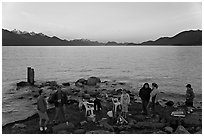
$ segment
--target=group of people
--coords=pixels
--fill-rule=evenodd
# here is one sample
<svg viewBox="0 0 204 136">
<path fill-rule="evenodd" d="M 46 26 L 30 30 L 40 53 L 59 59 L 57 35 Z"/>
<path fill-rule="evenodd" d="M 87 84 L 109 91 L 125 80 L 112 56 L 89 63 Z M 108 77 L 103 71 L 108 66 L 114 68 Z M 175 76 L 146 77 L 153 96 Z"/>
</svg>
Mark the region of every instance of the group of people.
<svg viewBox="0 0 204 136">
<path fill-rule="evenodd" d="M 65 115 L 65 109 L 67 101 L 68 101 L 67 96 L 61 89 L 59 86 L 58 86 L 55 93 L 50 96 L 48 100 L 49 103 L 54 104 L 55 108 L 55 114 L 53 122 L 55 124 L 60 122 L 64 122 L 66 120 Z M 42 89 L 40 90 L 39 91 L 39 96 L 37 100 L 37 108 L 40 120 L 39 122 L 40 130 L 40 131 L 47 130 L 47 123 L 49 122 L 49 118 L 47 114 L 47 103 L 45 99 L 44 94 L 45 94 Z M 42 120 L 46 120 L 45 121 L 44 125 L 42 124 Z M 66 123 L 68 123 L 67 121 Z"/>
<path fill-rule="evenodd" d="M 142 113 L 146 115 L 148 115 L 148 106 L 151 99 L 151 109 L 153 113 L 153 116 L 155 113 L 155 105 L 158 101 L 158 94 L 159 96 L 158 86 L 156 83 L 152 83 L 152 87 L 151 89 L 148 83 L 145 83 L 141 89 L 139 91 L 139 97 L 141 98 L 142 102 Z M 60 121 L 64 122 L 65 120 L 65 105 L 68 101 L 67 95 L 62 91 L 60 87 L 59 86 L 54 94 L 53 94 L 49 97 L 48 102 L 54 104 L 55 106 L 56 113 L 54 118 L 53 123 L 59 123 L 56 121 Z M 49 122 L 49 118 L 47 114 L 47 103 L 45 99 L 43 90 L 40 90 L 39 92 L 39 96 L 37 99 L 37 108 L 40 120 L 39 122 L 40 130 L 40 131 L 47 130 L 47 123 Z M 122 115 L 125 119 L 127 116 L 128 110 L 128 106 L 130 103 L 130 97 L 126 90 L 124 89 L 123 88 L 122 93 L 120 99 L 120 101 L 122 109 Z M 187 87 L 186 94 L 186 101 L 185 103 L 187 107 L 193 107 L 193 101 L 195 96 L 192 88 L 190 84 L 187 84 L 186 87 Z M 99 111 L 102 108 L 100 102 L 100 100 L 96 98 L 94 103 L 99 107 Z M 42 124 L 42 120 L 46 120 L 45 121 L 44 125 Z M 95 109 L 96 109 L 95 105 L 94 108 Z"/>
</svg>

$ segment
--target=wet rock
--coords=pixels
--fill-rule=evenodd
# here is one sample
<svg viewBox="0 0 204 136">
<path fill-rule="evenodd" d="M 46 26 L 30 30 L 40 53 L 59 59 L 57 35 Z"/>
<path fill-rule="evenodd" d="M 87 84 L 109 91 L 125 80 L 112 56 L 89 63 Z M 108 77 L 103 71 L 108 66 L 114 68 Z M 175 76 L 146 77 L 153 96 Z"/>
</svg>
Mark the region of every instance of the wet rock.
<svg viewBox="0 0 204 136">
<path fill-rule="evenodd" d="M 170 107 L 174 105 L 174 102 L 173 101 L 169 101 L 165 103 L 165 105 L 170 106 Z"/>
<path fill-rule="evenodd" d="M 30 86 L 30 83 L 23 81 L 20 82 L 16 84 L 18 88 L 19 87 L 23 87 Z"/>
<path fill-rule="evenodd" d="M 87 84 L 87 80 L 86 80 L 83 78 L 80 79 L 75 82 L 75 86 L 80 87 L 82 87 Z"/>
<path fill-rule="evenodd" d="M 168 126 L 164 128 L 164 131 L 168 133 L 172 133 L 173 132 L 173 128 Z"/>
<path fill-rule="evenodd" d="M 101 83 L 101 82 L 100 78 L 96 77 L 89 77 L 87 81 L 87 85 L 92 86 L 94 86 L 98 84 L 96 83 Z"/>
<path fill-rule="evenodd" d="M 102 130 L 92 130 L 94 131 L 90 131 L 85 134 L 109 134 L 113 133 L 108 131 Z"/>
<path fill-rule="evenodd" d="M 22 124 L 14 124 L 12 128 L 15 129 L 22 129 L 26 128 L 26 125 Z"/>
<path fill-rule="evenodd" d="M 183 126 L 179 125 L 174 133 L 177 134 L 190 134 Z"/>
<path fill-rule="evenodd" d="M 66 123 L 63 123 L 53 126 L 52 131 L 53 129 L 53 133 L 57 133 L 62 130 L 67 130 L 65 131 L 72 130 L 73 130 L 75 126 L 74 125 L 73 123 L 68 123 L 68 126 Z"/>
<path fill-rule="evenodd" d="M 87 132 L 83 129 L 78 129 L 73 132 L 75 134 L 85 134 Z"/>
</svg>

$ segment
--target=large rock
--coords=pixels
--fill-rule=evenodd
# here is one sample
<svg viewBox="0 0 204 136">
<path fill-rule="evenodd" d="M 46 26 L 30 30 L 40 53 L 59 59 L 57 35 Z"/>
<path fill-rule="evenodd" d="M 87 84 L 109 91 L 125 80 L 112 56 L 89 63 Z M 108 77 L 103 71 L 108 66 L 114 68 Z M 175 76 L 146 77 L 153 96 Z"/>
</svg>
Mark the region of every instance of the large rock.
<svg viewBox="0 0 204 136">
<path fill-rule="evenodd" d="M 177 134 L 190 134 L 183 126 L 179 125 L 174 133 Z"/>
<path fill-rule="evenodd" d="M 80 87 L 82 87 L 87 84 L 87 80 L 86 80 L 83 78 L 80 79 L 75 82 L 75 86 Z"/>
<path fill-rule="evenodd" d="M 173 128 L 168 126 L 164 128 L 165 132 L 170 133 L 174 132 L 173 131 Z"/>
<path fill-rule="evenodd" d="M 186 116 L 184 120 L 184 126 L 186 127 L 190 127 L 195 126 L 195 127 L 203 125 L 202 124 L 202 113 L 200 112 L 193 112 L 195 113 L 191 113 L 191 114 Z"/>
<path fill-rule="evenodd" d="M 89 77 L 87 81 L 87 85 L 92 86 L 94 86 L 98 84 L 96 83 L 101 83 L 101 82 L 100 78 L 96 77 Z"/>
<path fill-rule="evenodd" d="M 24 81 L 20 81 L 22 82 L 17 83 L 17 87 L 25 87 L 30 85 L 30 83 Z"/>
<path fill-rule="evenodd" d="M 63 123 L 53 126 L 52 131 L 53 129 L 53 133 L 57 133 L 61 131 L 61 130 L 65 130 L 68 131 L 73 130 L 75 126 L 74 125 L 73 123 L 68 123 L 68 126 L 66 123 Z"/>
</svg>

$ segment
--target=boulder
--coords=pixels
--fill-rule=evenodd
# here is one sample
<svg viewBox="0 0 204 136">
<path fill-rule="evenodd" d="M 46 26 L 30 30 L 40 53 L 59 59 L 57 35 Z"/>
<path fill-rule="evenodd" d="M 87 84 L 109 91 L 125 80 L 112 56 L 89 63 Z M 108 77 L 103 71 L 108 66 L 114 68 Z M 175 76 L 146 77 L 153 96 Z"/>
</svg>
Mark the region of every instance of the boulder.
<svg viewBox="0 0 204 136">
<path fill-rule="evenodd" d="M 102 130 L 92 130 L 94 131 L 90 131 L 85 134 L 109 134 L 113 133 L 108 131 Z"/>
<path fill-rule="evenodd" d="M 73 132 L 75 134 L 85 134 L 87 132 L 83 129 L 78 129 Z"/>
<path fill-rule="evenodd" d="M 183 126 L 179 125 L 174 133 L 177 134 L 190 134 Z"/>
<path fill-rule="evenodd" d="M 20 82 L 16 84 L 18 88 L 19 87 L 25 87 L 30 85 L 30 83 L 23 81 Z"/>
<path fill-rule="evenodd" d="M 202 113 L 200 112 L 201 113 L 197 112 L 193 112 L 195 113 L 192 113 L 188 115 L 184 118 L 184 124 L 182 124 L 186 127 L 190 127 L 195 126 L 195 127 L 203 125 L 202 124 Z"/>
<path fill-rule="evenodd" d="M 164 131 L 168 133 L 172 133 L 173 132 L 173 128 L 168 126 L 164 128 Z"/>
<path fill-rule="evenodd" d="M 83 78 L 80 79 L 75 82 L 75 86 L 79 87 L 83 87 L 82 86 L 87 84 L 87 80 L 86 80 Z"/>
<path fill-rule="evenodd" d="M 72 130 L 73 130 L 75 126 L 74 125 L 73 123 L 68 123 L 68 126 L 66 123 L 63 123 L 53 126 L 52 131 L 53 129 L 53 133 L 57 133 L 62 130 L 67 130 L 65 131 Z"/>
<path fill-rule="evenodd" d="M 101 83 L 101 82 L 100 78 L 96 77 L 89 77 L 87 81 L 87 85 L 92 86 L 94 86 L 98 84 L 96 83 Z"/>
<path fill-rule="evenodd" d="M 64 83 L 61 84 L 64 86 L 70 86 L 70 83 L 68 82 Z"/>
</svg>

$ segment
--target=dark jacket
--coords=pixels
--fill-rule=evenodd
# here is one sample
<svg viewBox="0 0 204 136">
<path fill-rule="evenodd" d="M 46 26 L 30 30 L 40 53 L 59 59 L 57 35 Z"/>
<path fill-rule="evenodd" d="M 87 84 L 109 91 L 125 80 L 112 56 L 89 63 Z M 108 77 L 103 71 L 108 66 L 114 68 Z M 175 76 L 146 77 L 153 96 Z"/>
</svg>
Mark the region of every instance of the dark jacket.
<svg viewBox="0 0 204 136">
<path fill-rule="evenodd" d="M 37 109 L 43 113 L 45 113 L 47 109 L 47 104 L 45 100 L 44 96 L 40 95 L 37 99 Z"/>
<path fill-rule="evenodd" d="M 193 102 L 193 100 L 195 96 L 192 88 L 188 89 L 186 91 L 186 101 Z"/>
<path fill-rule="evenodd" d="M 67 98 L 66 93 L 65 93 L 61 91 L 59 92 L 58 90 L 57 92 L 51 95 L 49 101 L 49 103 L 54 103 L 55 107 L 60 107 L 67 103 L 68 99 Z"/>
<path fill-rule="evenodd" d="M 150 99 L 150 94 L 152 90 L 151 89 L 151 88 L 144 89 L 146 88 L 142 87 L 139 92 L 139 97 L 143 100 L 149 101 Z"/>
</svg>

